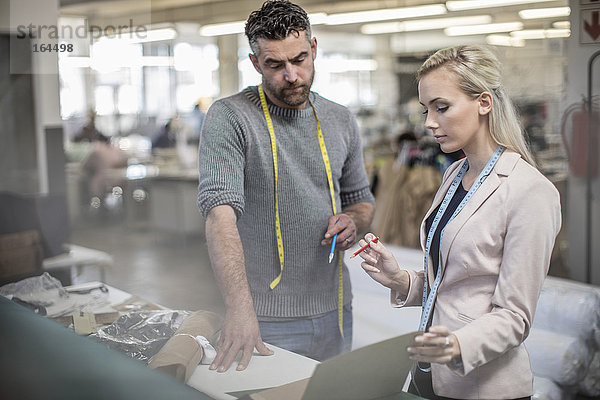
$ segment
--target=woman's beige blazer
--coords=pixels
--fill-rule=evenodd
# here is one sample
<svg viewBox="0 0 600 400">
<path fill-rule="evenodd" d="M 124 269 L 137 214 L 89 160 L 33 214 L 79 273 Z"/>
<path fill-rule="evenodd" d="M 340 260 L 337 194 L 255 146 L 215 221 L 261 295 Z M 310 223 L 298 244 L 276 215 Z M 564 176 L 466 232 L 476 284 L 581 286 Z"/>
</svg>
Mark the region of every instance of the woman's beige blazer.
<svg viewBox="0 0 600 400">
<path fill-rule="evenodd" d="M 434 391 L 441 396 L 463 399 L 512 399 L 531 395 L 533 378 L 528 353 L 523 343 L 530 330 L 539 294 L 548 269 L 554 242 L 561 225 L 561 211 L 559 194 L 554 185 L 516 153 L 505 150 L 491 173 L 462 210 L 446 227 L 441 243 L 443 279 L 438 291 L 432 325 L 446 325 L 457 337 L 461 348 L 463 368 L 437 364 L 432 364 L 432 376 Z M 411 282 L 407 299 L 402 299 L 392 292 L 393 306 L 420 306 L 422 302 L 423 273 L 409 270 Z M 460 160 L 449 167 L 431 206 L 421 225 L 420 240 L 423 249 L 426 241 L 425 220 L 440 203 L 464 161 Z M 434 280 L 432 263 L 428 264 L 428 283 L 430 288 Z"/>
</svg>

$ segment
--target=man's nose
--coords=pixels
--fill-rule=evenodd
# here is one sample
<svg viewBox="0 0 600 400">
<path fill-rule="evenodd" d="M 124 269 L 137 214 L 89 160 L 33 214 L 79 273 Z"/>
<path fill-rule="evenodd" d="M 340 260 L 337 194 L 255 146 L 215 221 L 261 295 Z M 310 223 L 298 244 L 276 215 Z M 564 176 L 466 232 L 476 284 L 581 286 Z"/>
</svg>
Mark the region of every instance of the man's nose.
<svg viewBox="0 0 600 400">
<path fill-rule="evenodd" d="M 297 70 L 295 66 L 293 64 L 289 63 L 285 66 L 284 74 L 285 80 L 290 83 L 294 83 L 298 78 Z"/>
</svg>

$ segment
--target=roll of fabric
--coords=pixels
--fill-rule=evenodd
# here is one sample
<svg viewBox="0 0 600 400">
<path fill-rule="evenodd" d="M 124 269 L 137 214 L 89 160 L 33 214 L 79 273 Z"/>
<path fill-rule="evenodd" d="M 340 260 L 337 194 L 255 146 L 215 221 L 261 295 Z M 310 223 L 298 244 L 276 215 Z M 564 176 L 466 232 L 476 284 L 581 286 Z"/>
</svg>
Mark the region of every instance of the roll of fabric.
<svg viewBox="0 0 600 400">
<path fill-rule="evenodd" d="M 217 314 L 207 311 L 200 310 L 195 312 L 186 318 L 174 334 L 151 360 L 148 365 L 152 368 L 162 371 L 182 382 L 187 382 L 202 359 L 203 351 L 195 336 L 203 336 L 213 344 L 220 331 L 222 323 L 222 318 Z"/>
<path fill-rule="evenodd" d="M 600 398 L 600 351 L 596 351 L 592 360 L 587 374 L 584 379 L 579 385 L 579 392 L 587 396 L 594 398 Z"/>
<path fill-rule="evenodd" d="M 562 386 L 568 386 L 575 385 L 582 381 L 587 374 L 588 370 L 593 354 L 590 349 L 581 338 L 557 333 L 541 329 L 532 329 L 528 338 L 526 339 L 525 344 L 530 355 L 532 369 L 535 376 L 545 377 L 551 379 L 558 384 Z"/>
<path fill-rule="evenodd" d="M 574 398 L 573 393 L 568 391 L 563 390 L 560 386 L 550 379 L 536 376 L 535 375 L 533 383 L 533 392 L 532 400 L 569 400 Z"/>
<path fill-rule="evenodd" d="M 543 286 L 540 296 L 533 324 L 533 328 L 540 328 L 572 336 L 576 336 L 584 340 L 587 345 L 600 347 L 600 293 L 593 286 L 563 279 L 548 277 Z"/>
</svg>

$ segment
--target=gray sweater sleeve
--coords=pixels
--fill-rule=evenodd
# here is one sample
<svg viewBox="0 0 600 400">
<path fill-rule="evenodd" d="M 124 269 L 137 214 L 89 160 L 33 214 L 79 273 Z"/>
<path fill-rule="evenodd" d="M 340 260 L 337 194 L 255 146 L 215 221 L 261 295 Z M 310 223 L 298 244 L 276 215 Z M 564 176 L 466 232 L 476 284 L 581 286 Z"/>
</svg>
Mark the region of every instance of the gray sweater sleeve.
<svg viewBox="0 0 600 400">
<path fill-rule="evenodd" d="M 374 204 L 374 198 L 371 192 L 365 170 L 364 165 L 362 146 L 358 125 L 353 117 L 350 117 L 349 122 L 350 135 L 349 148 L 349 155 L 344 164 L 342 176 L 340 182 L 340 197 L 342 204 L 342 209 L 347 206 L 361 202 L 368 202 Z"/>
<path fill-rule="evenodd" d="M 216 101 L 207 112 L 201 133 L 199 148 L 199 183 L 198 206 L 205 219 L 210 210 L 217 206 L 225 204 L 230 205 L 235 211 L 239 218 L 244 212 L 244 155 L 245 141 L 243 129 L 234 113 L 224 102 Z"/>
</svg>

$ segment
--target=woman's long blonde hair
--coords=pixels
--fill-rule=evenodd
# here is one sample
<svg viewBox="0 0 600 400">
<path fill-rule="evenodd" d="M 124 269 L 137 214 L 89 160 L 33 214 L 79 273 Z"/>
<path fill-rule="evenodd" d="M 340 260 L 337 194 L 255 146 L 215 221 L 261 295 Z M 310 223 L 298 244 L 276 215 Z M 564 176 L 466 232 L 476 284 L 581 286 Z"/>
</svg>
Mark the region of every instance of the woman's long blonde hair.
<svg viewBox="0 0 600 400">
<path fill-rule="evenodd" d="M 425 75 L 434 70 L 442 67 L 455 74 L 459 80 L 459 86 L 466 94 L 475 98 L 485 91 L 491 92 L 493 99 L 492 110 L 489 116 L 489 128 L 492 139 L 498 144 L 521 155 L 530 164 L 535 166 L 535 160 L 525 140 L 523 132 L 515 107 L 501 84 L 501 65 L 495 55 L 486 47 L 473 45 L 461 45 L 442 49 L 430 56 L 417 71 L 417 80 L 421 80 Z"/>
</svg>

